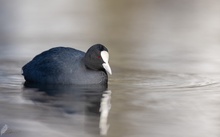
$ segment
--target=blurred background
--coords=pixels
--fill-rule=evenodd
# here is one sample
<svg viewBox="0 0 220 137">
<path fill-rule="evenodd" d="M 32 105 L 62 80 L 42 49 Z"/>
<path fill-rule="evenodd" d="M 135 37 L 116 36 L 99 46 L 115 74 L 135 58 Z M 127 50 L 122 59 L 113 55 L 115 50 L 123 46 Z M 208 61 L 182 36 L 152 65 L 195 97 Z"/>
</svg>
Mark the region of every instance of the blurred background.
<svg viewBox="0 0 220 137">
<path fill-rule="evenodd" d="M 21 74 L 21 67 L 29 61 L 36 55 L 47 49 L 58 46 L 67 46 L 85 51 L 93 44 L 100 43 L 106 46 L 110 53 L 110 62 L 113 72 L 109 82 L 109 88 L 112 92 L 111 97 L 111 108 L 108 119 L 109 127 L 105 136 L 114 137 L 147 137 L 187 137 L 216 137 L 220 135 L 220 110 L 219 106 L 220 102 L 220 17 L 220 0 L 214 0 L 120 0 L 116 1 L 104 0 L 65 0 L 61 1 L 55 0 L 15 0 L 0 0 L 0 7 L 0 128 L 6 123 L 9 128 L 4 136 L 32 136 L 36 135 L 47 136 L 100 136 L 99 132 L 86 132 L 95 127 L 90 125 L 99 119 L 88 121 L 88 119 L 80 120 L 81 127 L 77 127 L 79 121 L 73 121 L 69 123 L 69 117 L 62 117 L 52 112 L 52 116 L 43 114 L 54 107 L 45 108 L 44 104 L 36 108 L 31 100 L 23 97 L 23 84 L 24 80 Z M 58 128 L 50 125 L 58 125 L 62 121 L 66 128 Z M 40 116 L 36 114 L 44 115 L 43 120 Z M 36 129 L 41 129 L 38 134 Z"/>
</svg>

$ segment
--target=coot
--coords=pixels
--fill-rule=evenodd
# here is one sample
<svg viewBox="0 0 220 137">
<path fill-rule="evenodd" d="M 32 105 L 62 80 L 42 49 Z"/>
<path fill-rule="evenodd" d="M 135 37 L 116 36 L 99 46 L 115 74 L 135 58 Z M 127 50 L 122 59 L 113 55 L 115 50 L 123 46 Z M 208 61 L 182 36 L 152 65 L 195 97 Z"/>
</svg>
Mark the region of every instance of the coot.
<svg viewBox="0 0 220 137">
<path fill-rule="evenodd" d="M 33 58 L 30 62 L 23 66 L 22 71 L 23 69 L 23 74 L 22 74 L 27 82 L 37 83 L 50 84 L 106 84 L 108 81 L 108 77 L 107 72 L 112 75 L 111 69 L 108 62 L 109 58 L 108 49 L 104 46 L 100 44 L 97 44 L 90 47 L 86 53 L 76 49 L 67 47 L 56 47 L 43 52 Z"/>
</svg>

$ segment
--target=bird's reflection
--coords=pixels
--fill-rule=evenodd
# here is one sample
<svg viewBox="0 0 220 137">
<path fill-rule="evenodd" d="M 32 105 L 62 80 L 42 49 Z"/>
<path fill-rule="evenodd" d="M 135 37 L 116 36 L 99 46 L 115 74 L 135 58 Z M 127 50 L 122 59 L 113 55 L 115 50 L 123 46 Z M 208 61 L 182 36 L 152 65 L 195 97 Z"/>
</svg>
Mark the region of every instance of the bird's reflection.
<svg viewBox="0 0 220 137">
<path fill-rule="evenodd" d="M 103 95 L 103 96 L 100 107 L 100 120 L 99 124 L 100 132 L 101 135 L 106 135 L 109 127 L 108 123 L 107 123 L 109 112 L 111 108 L 111 101 L 110 103 L 111 97 L 111 92 L 112 91 L 108 90 L 104 92 L 106 93 L 104 94 Z"/>
<path fill-rule="evenodd" d="M 60 112 L 65 115 L 72 115 L 77 114 L 84 115 L 88 117 L 87 122 L 92 122 L 89 119 L 89 116 L 96 117 L 97 117 L 96 121 L 98 125 L 97 124 L 97 128 L 99 128 L 99 133 L 102 135 L 106 135 L 108 130 L 109 125 L 108 125 L 107 121 L 109 112 L 111 107 L 110 101 L 111 97 L 111 91 L 109 90 L 108 89 L 107 85 L 88 85 L 84 86 L 68 85 L 46 85 L 29 83 L 25 82 L 24 85 L 23 96 L 26 100 L 30 100 L 37 104 L 49 106 Z"/>
</svg>

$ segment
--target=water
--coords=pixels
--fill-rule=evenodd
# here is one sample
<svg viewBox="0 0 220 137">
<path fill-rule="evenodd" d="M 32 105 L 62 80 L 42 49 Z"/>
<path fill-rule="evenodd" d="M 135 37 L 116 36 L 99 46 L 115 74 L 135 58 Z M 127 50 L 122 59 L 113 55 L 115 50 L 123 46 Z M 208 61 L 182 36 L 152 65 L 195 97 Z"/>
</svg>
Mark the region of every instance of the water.
<svg viewBox="0 0 220 137">
<path fill-rule="evenodd" d="M 1 136 L 10 137 L 27 137 L 31 136 L 58 137 L 95 137 L 99 136 L 114 137 L 198 137 L 216 137 L 220 136 L 219 130 L 220 106 L 220 43 L 219 39 L 220 25 L 220 2 L 215 0 L 207 1 L 200 0 L 192 1 L 161 0 L 133 1 L 124 0 L 116 1 L 91 1 L 87 0 L 79 1 L 70 0 L 60 1 L 30 1 L 20 0 L 15 2 L 9 0 L 0 2 L 0 95 L 0 129 L 7 126 L 7 130 Z M 69 86 L 43 87 L 39 85 L 26 85 L 21 74 L 21 67 L 37 54 L 54 46 L 69 46 L 85 51 L 94 43 L 101 43 L 107 46 L 110 52 L 110 64 L 112 68 L 113 74 L 110 78 L 108 87 L 81 87 Z"/>
</svg>

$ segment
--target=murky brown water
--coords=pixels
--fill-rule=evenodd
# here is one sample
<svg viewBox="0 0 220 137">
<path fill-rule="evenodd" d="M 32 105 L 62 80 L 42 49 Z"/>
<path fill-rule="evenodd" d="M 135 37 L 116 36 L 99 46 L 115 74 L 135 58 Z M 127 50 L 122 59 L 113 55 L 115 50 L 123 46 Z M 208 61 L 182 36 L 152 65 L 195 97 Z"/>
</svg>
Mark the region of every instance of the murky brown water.
<svg viewBox="0 0 220 137">
<path fill-rule="evenodd" d="M 93 1 L 89 0 L 77 1 L 73 0 L 55 1 L 50 0 L 46 1 L 20 0 L 16 1 L 4 0 L 0 2 L 0 128 L 4 137 L 37 137 L 41 136 L 48 137 L 95 137 L 99 136 L 116 137 L 220 137 L 220 131 L 220 24 L 220 2 L 216 0 L 199 0 L 191 1 L 169 0 L 143 0 L 131 1 L 126 0 L 112 1 Z M 24 80 L 21 74 L 21 67 L 37 54 L 54 46 L 69 46 L 86 51 L 94 43 L 101 43 L 107 46 L 110 52 L 110 62 L 113 72 L 110 78 L 108 89 L 104 87 L 74 87 L 70 86 L 44 87 L 39 87 L 35 85 L 23 85 Z M 7 131 L 3 133 L 3 126 L 7 124 Z"/>
</svg>

